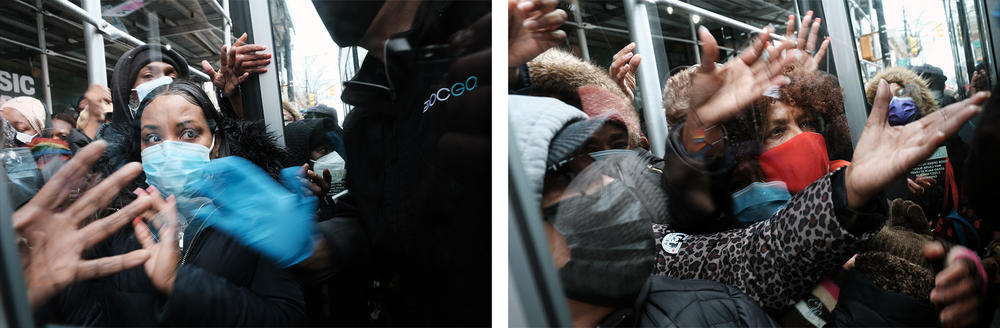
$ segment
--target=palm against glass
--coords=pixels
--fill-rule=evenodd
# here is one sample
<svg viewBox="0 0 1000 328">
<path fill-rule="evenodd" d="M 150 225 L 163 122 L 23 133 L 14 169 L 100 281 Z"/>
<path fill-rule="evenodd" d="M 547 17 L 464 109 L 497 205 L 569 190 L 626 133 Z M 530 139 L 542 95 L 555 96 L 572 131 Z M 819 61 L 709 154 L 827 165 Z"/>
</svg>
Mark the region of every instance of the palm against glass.
<svg viewBox="0 0 1000 328">
<path fill-rule="evenodd" d="M 694 117 L 703 127 L 722 122 L 736 114 L 762 95 L 765 90 L 772 85 L 784 85 L 788 83 L 787 77 L 783 76 L 783 68 L 789 64 L 797 57 L 801 57 L 801 53 L 795 49 L 789 54 L 783 50 L 793 47 L 791 43 L 786 41 L 774 46 L 768 46 L 772 29 L 768 27 L 756 37 L 752 45 L 743 51 L 739 56 L 719 67 L 714 64 L 720 55 L 717 42 L 706 28 L 699 27 L 699 38 L 703 44 L 702 49 L 702 64 L 692 80 L 691 106 L 694 110 Z"/>
<path fill-rule="evenodd" d="M 963 101 L 950 105 L 905 126 L 890 126 L 887 121 L 889 102 L 892 96 L 886 81 L 881 79 L 871 112 L 855 149 L 852 164 L 848 167 L 845 178 L 848 206 L 852 208 L 860 207 L 892 181 L 926 158 L 949 136 L 957 132 L 964 123 L 981 111 L 981 106 L 990 96 L 989 92 L 980 92 Z"/>
</svg>

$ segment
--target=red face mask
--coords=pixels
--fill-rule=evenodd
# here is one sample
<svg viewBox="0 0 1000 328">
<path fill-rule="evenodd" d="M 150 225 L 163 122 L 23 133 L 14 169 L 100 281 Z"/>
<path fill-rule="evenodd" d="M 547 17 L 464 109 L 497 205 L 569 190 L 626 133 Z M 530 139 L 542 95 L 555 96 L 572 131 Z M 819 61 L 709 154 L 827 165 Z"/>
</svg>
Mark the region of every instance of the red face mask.
<svg viewBox="0 0 1000 328">
<path fill-rule="evenodd" d="M 824 137 L 820 134 L 809 132 L 804 132 L 782 144 L 761 154 L 759 158 L 759 163 L 768 181 L 784 181 L 790 193 L 795 194 L 802 190 L 813 182 L 829 172 L 829 159 Z"/>
</svg>

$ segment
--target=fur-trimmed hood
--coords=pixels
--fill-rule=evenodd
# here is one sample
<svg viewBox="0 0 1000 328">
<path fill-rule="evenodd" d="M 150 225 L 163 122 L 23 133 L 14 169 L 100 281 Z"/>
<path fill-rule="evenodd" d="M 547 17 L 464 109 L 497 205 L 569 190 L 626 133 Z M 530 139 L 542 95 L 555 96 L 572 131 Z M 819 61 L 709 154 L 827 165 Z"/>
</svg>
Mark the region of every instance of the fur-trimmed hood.
<svg viewBox="0 0 1000 328">
<path fill-rule="evenodd" d="M 878 88 L 878 84 L 881 79 L 885 79 L 887 83 L 896 83 L 902 86 L 914 86 L 919 90 L 917 95 L 913 96 L 912 98 L 922 117 L 937 110 L 939 106 L 927 82 L 914 72 L 909 69 L 902 67 L 888 67 L 879 72 L 869 81 L 865 87 L 865 92 L 868 103 L 872 105 Z"/>
<path fill-rule="evenodd" d="M 548 50 L 527 63 L 532 87 L 531 96 L 553 97 L 582 110 L 590 117 L 610 115 L 609 119 L 619 121 L 627 127 L 631 146 L 639 145 L 641 139 L 645 137 L 640 125 L 640 119 L 631 101 L 629 101 L 624 92 L 610 76 L 606 69 L 584 60 L 564 50 L 554 48 Z"/>
</svg>

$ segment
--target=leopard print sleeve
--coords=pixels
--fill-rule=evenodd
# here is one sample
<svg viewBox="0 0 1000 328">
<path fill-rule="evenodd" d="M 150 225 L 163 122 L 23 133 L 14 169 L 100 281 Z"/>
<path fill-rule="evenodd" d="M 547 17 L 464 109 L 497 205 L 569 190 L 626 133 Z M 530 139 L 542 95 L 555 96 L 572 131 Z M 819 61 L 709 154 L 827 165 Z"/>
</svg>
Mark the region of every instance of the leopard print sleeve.
<svg viewBox="0 0 1000 328">
<path fill-rule="evenodd" d="M 768 220 L 761 221 L 747 228 L 702 235 L 686 235 L 673 232 L 663 225 L 653 224 L 658 249 L 657 260 L 654 273 L 680 279 L 703 279 L 716 281 L 737 287 L 768 311 L 781 311 L 807 293 L 824 277 L 832 274 L 855 253 L 858 246 L 872 237 L 875 232 L 866 232 L 857 237 L 844 229 L 835 214 L 830 173 L 812 184 L 790 200 L 787 207 Z"/>
</svg>

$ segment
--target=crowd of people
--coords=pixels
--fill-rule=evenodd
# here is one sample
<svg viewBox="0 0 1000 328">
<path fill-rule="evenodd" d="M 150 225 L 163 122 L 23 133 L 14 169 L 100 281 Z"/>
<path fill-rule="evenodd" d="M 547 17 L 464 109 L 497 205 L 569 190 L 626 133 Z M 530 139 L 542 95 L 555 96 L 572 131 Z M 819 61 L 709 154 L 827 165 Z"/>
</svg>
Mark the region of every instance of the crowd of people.
<svg viewBox="0 0 1000 328">
<path fill-rule="evenodd" d="M 524 46 L 537 51 L 519 57 L 511 43 L 509 110 L 512 137 L 521 153 L 508 155 L 520 162 L 544 221 L 545 232 L 574 326 L 989 326 L 997 309 L 996 225 L 988 199 L 995 193 L 982 178 L 998 140 L 995 130 L 982 129 L 1000 109 L 988 91 L 986 71 L 979 67 L 969 92 L 945 92 L 942 69 L 930 65 L 886 68 L 867 83 L 865 92 L 871 108 L 861 136 L 853 145 L 845 111 L 844 93 L 836 77 L 819 69 L 832 40 L 819 35 L 822 20 L 810 11 L 802 17 L 788 16 L 784 41 L 771 41 L 772 27 L 764 27 L 739 54 L 720 62 L 718 42 L 705 27 L 698 28 L 702 65 L 674 68 L 661 93 L 669 130 L 664 158 L 651 154 L 634 105 L 637 68 L 643 61 L 634 44 L 624 45 L 605 69 L 552 46 L 559 20 L 530 23 L 534 16 L 517 16 L 511 20 L 511 42 L 522 34 Z M 554 0 L 548 2 L 549 11 L 563 17 Z M 534 6 L 512 1 L 510 11 Z M 969 122 L 982 112 L 977 130 Z M 938 164 L 940 170 L 913 170 Z"/>
<path fill-rule="evenodd" d="M 334 109 L 324 105 L 300 109 L 285 101 L 279 109 L 283 115 L 283 136 L 272 135 L 262 121 L 247 119 L 242 84 L 253 75 L 266 72 L 272 56 L 262 45 L 248 43 L 247 33 L 220 48 L 218 63 L 201 62 L 212 88 L 194 78 L 185 57 L 168 46 L 152 43 L 131 49 L 116 60 L 108 85 L 90 85 L 72 109 L 48 117 L 41 101 L 25 96 L 2 103 L 3 158 L 12 197 L 13 217 L 30 306 L 38 325 L 151 326 L 447 325 L 482 326 L 490 319 L 489 260 L 472 260 L 490 251 L 489 190 L 488 166 L 468 164 L 489 161 L 490 18 L 488 2 L 386 1 L 361 3 L 325 2 L 315 6 L 347 23 L 328 29 L 340 47 L 355 46 L 369 50 L 359 71 L 345 85 L 342 100 L 354 108 L 342 122 Z M 441 102 L 428 111 L 422 108 L 427 95 L 458 80 L 467 81 L 461 101 Z M 402 41 L 413 47 L 451 48 L 439 58 L 406 56 L 408 50 L 384 46 Z M 465 108 L 484 108 L 468 116 Z"/>
<path fill-rule="evenodd" d="M 252 75 L 264 73 L 272 55 L 243 35 L 220 49 L 218 66 L 202 61 L 215 93 L 193 80 L 186 58 L 169 47 L 153 44 L 133 48 L 117 60 L 109 86 L 90 85 L 72 110 L 49 116 L 36 98 L 18 97 L 0 104 L 0 140 L 28 299 L 37 324 L 153 326 L 487 325 L 490 319 L 490 206 L 490 122 L 491 110 L 491 16 L 488 2 L 461 1 L 316 2 L 340 22 L 327 27 L 336 44 L 368 50 L 358 72 L 344 84 L 342 100 L 354 109 L 342 120 L 324 104 L 300 111 L 286 101 L 280 107 L 283 119 L 283 144 L 261 121 L 246 119 L 241 85 Z M 839 79 L 820 69 L 832 40 L 820 37 L 821 18 L 788 16 L 784 42 L 772 40 L 773 27 L 762 28 L 742 51 L 725 60 L 710 30 L 698 28 L 702 65 L 674 68 L 661 93 L 668 132 L 664 157 L 653 154 L 636 107 L 636 75 L 643 60 L 633 44 L 623 45 L 606 69 L 564 50 L 566 14 L 558 0 L 508 0 L 508 131 L 519 152 L 507 155 L 521 163 L 538 210 L 574 326 L 989 326 L 1000 302 L 1000 230 L 991 196 L 1000 175 L 990 165 L 999 152 L 1000 99 L 991 96 L 987 70 L 978 66 L 968 92 L 946 93 L 940 67 L 887 67 L 865 85 L 870 109 L 862 134 L 852 141 Z M 419 56 L 412 49 L 449 49 Z M 451 98 L 434 97 L 442 89 L 451 91 Z"/>
</svg>

